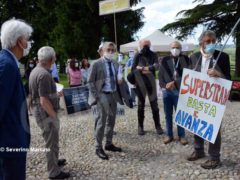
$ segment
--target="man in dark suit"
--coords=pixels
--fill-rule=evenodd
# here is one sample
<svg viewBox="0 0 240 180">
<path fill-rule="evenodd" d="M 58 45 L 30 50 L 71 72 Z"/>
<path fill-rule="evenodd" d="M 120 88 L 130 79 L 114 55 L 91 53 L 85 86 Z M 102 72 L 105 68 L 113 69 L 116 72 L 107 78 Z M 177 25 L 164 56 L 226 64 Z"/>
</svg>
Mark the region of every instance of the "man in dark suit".
<svg viewBox="0 0 240 180">
<path fill-rule="evenodd" d="M 173 108 L 176 109 L 177 107 L 179 92 L 181 81 L 183 70 L 184 68 L 188 68 L 190 64 L 188 56 L 181 54 L 182 46 L 178 41 L 175 41 L 170 44 L 171 51 L 171 55 L 169 56 L 164 57 L 161 62 L 159 72 L 159 82 L 161 89 L 162 87 L 163 99 L 164 108 L 166 123 L 166 132 L 167 136 L 164 139 L 164 143 L 167 144 L 173 141 L 173 133 L 172 120 Z M 183 127 L 177 126 L 177 131 L 180 143 L 185 146 L 188 142 L 185 138 L 185 131 Z"/>
<path fill-rule="evenodd" d="M 214 77 L 227 79 L 231 79 L 230 70 L 230 63 L 228 54 L 222 52 L 219 57 L 219 51 L 215 49 L 216 47 L 216 36 L 214 32 L 208 30 L 203 32 L 199 39 L 200 48 L 200 52 L 194 53 L 190 58 L 192 65 L 193 70 L 204 73 L 207 73 L 210 77 Z M 217 136 L 216 140 L 214 144 L 209 143 L 209 147 L 208 151 L 210 158 L 200 166 L 203 168 L 206 169 L 213 169 L 217 167 L 221 164 L 220 161 L 221 138 L 221 129 L 220 129 Z M 204 157 L 205 156 L 204 149 L 204 139 L 194 134 L 194 152 L 188 158 L 189 161 L 194 161 Z M 217 62 L 218 56 L 219 58 Z"/>
<path fill-rule="evenodd" d="M 115 123 L 117 107 L 117 102 L 123 105 L 123 100 L 128 106 L 132 107 L 130 99 L 129 100 L 130 95 L 128 91 L 128 87 L 126 83 L 123 79 L 123 74 L 119 71 L 119 67 L 117 63 L 113 61 L 113 56 L 116 51 L 116 47 L 114 43 L 110 42 L 104 42 L 102 48 L 102 57 L 94 63 L 91 67 L 88 79 L 90 93 L 89 100 L 89 105 L 97 104 L 98 113 L 98 117 L 96 120 L 95 128 L 96 148 L 96 153 L 99 158 L 106 160 L 108 160 L 108 155 L 104 151 L 102 147 L 102 143 L 104 136 L 104 131 L 106 135 L 106 141 L 105 150 L 116 152 L 120 152 L 123 150 L 119 147 L 117 147 L 112 143 L 113 133 Z"/>
<path fill-rule="evenodd" d="M 144 39 L 139 42 L 140 52 L 135 55 L 133 62 L 132 71 L 134 74 L 135 78 L 136 92 L 138 99 L 138 133 L 139 135 L 143 135 L 145 134 L 144 127 L 144 116 L 145 102 L 146 96 L 148 96 L 152 111 L 153 117 L 154 122 L 157 134 L 161 135 L 163 132 L 162 127 L 161 129 L 159 110 L 157 100 L 157 92 L 156 83 L 155 72 L 159 67 L 158 58 L 156 54 L 150 50 L 151 42 L 148 40 Z"/>
<path fill-rule="evenodd" d="M 21 76 L 18 67 L 18 60 L 27 55 L 30 49 L 31 45 L 29 41 L 29 38 L 32 32 L 32 27 L 20 20 L 12 19 L 4 23 L 1 28 L 1 39 L 2 49 L 0 53 L 0 180 L 26 180 L 26 156 L 30 143 L 30 132 L 28 115 L 27 106 L 24 88 L 21 80 Z"/>
</svg>

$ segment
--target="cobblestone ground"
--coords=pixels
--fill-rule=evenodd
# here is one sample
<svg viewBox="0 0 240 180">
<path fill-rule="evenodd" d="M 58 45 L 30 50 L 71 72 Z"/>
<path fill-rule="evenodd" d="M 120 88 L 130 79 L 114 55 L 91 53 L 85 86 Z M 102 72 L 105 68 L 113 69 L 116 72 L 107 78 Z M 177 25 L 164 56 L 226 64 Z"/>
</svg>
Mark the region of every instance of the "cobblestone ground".
<svg viewBox="0 0 240 180">
<path fill-rule="evenodd" d="M 93 133 L 94 122 L 91 113 L 79 113 L 68 117 L 63 110 L 59 114 L 61 122 L 60 139 L 60 157 L 67 158 L 68 164 L 62 169 L 71 173 L 71 179 L 77 180 L 82 179 L 129 179 L 133 180 L 144 179 L 175 179 L 179 180 L 184 179 L 240 179 L 240 143 L 239 139 L 240 131 L 240 102 L 228 102 L 227 109 L 224 118 L 222 128 L 222 145 L 221 154 L 222 166 L 214 170 L 205 170 L 200 167 L 201 162 L 205 162 L 206 158 L 195 162 L 187 162 L 186 157 L 193 151 L 193 138 L 191 134 L 187 132 L 186 136 L 190 143 L 185 146 L 180 145 L 178 141 L 173 142 L 168 145 L 164 145 L 163 140 L 164 136 L 156 135 L 153 123 L 151 110 L 148 104 L 146 108 L 145 129 L 147 132 L 145 136 L 137 136 L 137 108 L 131 109 L 126 109 L 125 116 L 121 116 L 117 118 L 115 130 L 117 133 L 114 137 L 114 144 L 123 148 L 123 153 L 108 153 L 110 158 L 108 161 L 101 160 L 95 155 L 95 151 Z M 29 152 L 27 162 L 27 180 L 41 180 L 48 179 L 48 175 L 47 171 L 45 153 L 41 152 Z M 31 116 L 31 128 L 32 138 L 31 147 L 38 148 L 44 148 L 44 142 L 40 130 L 36 124 L 35 119 Z M 161 121 L 163 128 L 165 124 L 162 101 L 159 102 L 160 107 Z M 205 150 L 207 153 L 207 145 Z"/>
</svg>

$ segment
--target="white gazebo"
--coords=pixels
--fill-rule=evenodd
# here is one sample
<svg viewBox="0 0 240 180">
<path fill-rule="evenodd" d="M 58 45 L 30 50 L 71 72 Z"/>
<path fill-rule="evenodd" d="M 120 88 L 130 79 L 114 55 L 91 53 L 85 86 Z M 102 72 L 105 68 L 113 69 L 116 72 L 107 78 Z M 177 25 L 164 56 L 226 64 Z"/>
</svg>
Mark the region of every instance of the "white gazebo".
<svg viewBox="0 0 240 180">
<path fill-rule="evenodd" d="M 156 30 L 150 35 L 142 39 L 147 39 L 151 41 L 151 47 L 154 52 L 170 52 L 170 46 L 169 46 L 171 42 L 176 41 L 174 38 L 167 36 L 160 31 L 161 30 Z M 120 52 L 125 53 L 130 52 L 128 51 L 133 51 L 138 49 L 138 44 L 140 40 L 136 41 L 134 41 L 126 44 L 120 45 Z M 193 51 L 194 49 L 194 44 L 190 43 L 183 42 L 179 41 L 182 45 L 182 51 L 187 52 Z"/>
</svg>

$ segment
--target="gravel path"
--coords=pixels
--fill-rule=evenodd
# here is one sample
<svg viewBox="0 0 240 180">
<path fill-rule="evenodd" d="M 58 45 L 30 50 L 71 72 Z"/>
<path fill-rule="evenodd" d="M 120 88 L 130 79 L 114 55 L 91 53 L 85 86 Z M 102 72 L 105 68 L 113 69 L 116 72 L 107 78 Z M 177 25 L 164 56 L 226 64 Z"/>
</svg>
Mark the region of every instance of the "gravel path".
<svg viewBox="0 0 240 180">
<path fill-rule="evenodd" d="M 189 145 L 183 146 L 176 141 L 167 145 L 163 143 L 163 136 L 156 135 L 152 118 L 152 115 L 149 104 L 146 108 L 145 129 L 147 132 L 145 136 L 137 136 L 137 108 L 131 109 L 126 109 L 125 116 L 121 116 L 117 118 L 115 130 L 118 134 L 114 136 L 114 144 L 123 148 L 123 153 L 114 153 L 108 152 L 110 159 L 106 161 L 99 159 L 95 154 L 95 150 L 93 133 L 94 121 L 91 113 L 78 113 L 67 117 L 64 111 L 60 111 L 59 116 L 61 121 L 60 140 L 60 157 L 67 158 L 68 164 L 62 169 L 70 172 L 73 180 L 88 179 L 122 179 L 126 180 L 151 179 L 178 179 L 176 180 L 186 179 L 240 179 L 240 143 L 239 139 L 240 133 L 240 102 L 228 102 L 227 109 L 223 120 L 222 133 L 222 147 L 221 154 L 222 166 L 214 170 L 205 170 L 200 167 L 201 162 L 205 161 L 207 158 L 194 162 L 187 162 L 186 157 L 193 151 L 193 136 L 187 132 L 185 137 L 190 141 Z M 45 154 L 44 152 L 29 152 L 27 162 L 27 180 L 43 180 L 48 179 Z M 44 142 L 39 128 L 36 124 L 35 119 L 31 116 L 31 128 L 32 138 L 31 147 L 38 148 L 44 148 Z M 162 101 L 159 101 L 162 127 L 165 127 L 165 124 Z"/>
</svg>

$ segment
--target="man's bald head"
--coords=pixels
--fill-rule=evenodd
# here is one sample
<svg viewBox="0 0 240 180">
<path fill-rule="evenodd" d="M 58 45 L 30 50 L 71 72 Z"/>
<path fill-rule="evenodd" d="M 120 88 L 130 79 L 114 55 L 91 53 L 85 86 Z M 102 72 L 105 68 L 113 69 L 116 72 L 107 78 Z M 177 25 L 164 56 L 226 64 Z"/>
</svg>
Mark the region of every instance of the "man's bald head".
<svg viewBox="0 0 240 180">
<path fill-rule="evenodd" d="M 151 44 L 151 41 L 146 39 L 143 39 L 139 41 L 139 46 L 141 49 L 145 46 L 149 46 L 150 48 Z"/>
</svg>

